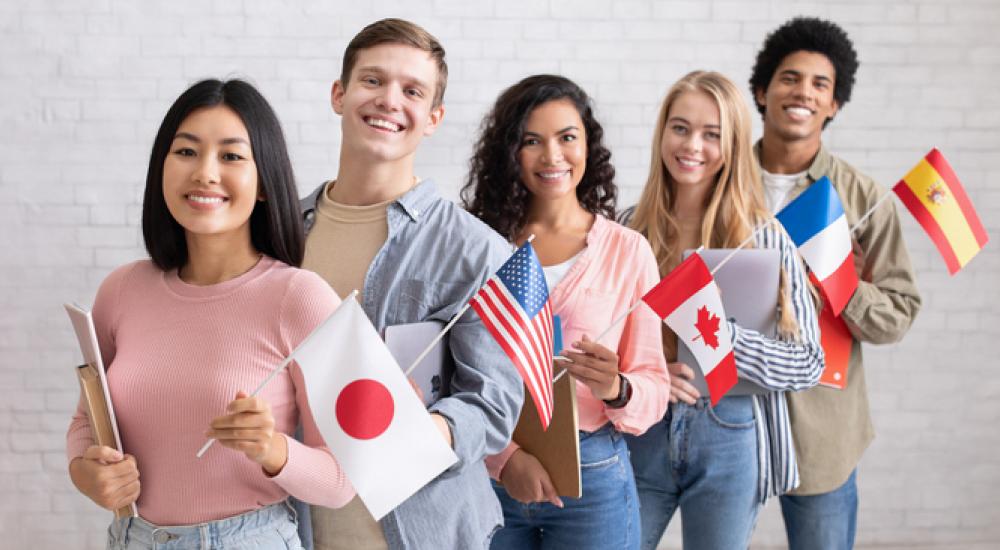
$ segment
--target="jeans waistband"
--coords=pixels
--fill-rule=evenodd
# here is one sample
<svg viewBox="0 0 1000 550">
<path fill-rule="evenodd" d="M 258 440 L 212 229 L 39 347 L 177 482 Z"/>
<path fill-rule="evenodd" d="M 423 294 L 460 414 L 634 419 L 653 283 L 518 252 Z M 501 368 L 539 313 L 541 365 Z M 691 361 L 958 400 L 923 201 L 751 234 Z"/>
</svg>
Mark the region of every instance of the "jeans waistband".
<svg viewBox="0 0 1000 550">
<path fill-rule="evenodd" d="M 189 542 L 199 541 L 206 544 L 222 539 L 228 539 L 269 527 L 277 523 L 290 521 L 294 524 L 297 518 L 295 510 L 286 500 L 255 510 L 230 517 L 194 525 L 168 526 L 155 525 L 140 517 L 118 519 L 112 525 L 112 536 L 120 540 L 122 547 L 127 546 L 129 539 L 142 540 L 155 549 L 159 545 L 166 545 L 184 540 Z"/>
</svg>

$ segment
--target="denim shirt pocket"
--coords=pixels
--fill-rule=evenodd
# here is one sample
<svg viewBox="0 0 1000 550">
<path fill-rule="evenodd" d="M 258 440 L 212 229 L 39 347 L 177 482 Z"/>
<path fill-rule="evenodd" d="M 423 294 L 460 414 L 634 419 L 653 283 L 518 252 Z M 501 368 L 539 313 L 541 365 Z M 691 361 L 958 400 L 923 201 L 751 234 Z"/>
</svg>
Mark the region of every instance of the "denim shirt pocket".
<svg viewBox="0 0 1000 550">
<path fill-rule="evenodd" d="M 400 291 L 394 312 L 395 322 L 389 324 L 399 324 L 412 323 L 430 320 L 448 321 L 465 303 L 461 303 L 469 289 L 469 283 L 430 281 L 419 279 L 403 279 L 400 284 Z"/>
</svg>

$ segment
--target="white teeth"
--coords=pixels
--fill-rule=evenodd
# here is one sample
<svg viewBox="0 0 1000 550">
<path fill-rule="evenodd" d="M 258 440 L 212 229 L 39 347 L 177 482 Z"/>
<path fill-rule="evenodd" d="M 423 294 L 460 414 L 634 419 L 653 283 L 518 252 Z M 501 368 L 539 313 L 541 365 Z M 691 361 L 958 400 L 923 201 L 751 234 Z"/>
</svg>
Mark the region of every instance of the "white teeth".
<svg viewBox="0 0 1000 550">
<path fill-rule="evenodd" d="M 788 107 L 784 110 L 790 114 L 797 117 L 807 117 L 812 114 L 810 110 L 806 108 L 798 107 Z"/>
<path fill-rule="evenodd" d="M 384 129 L 391 131 L 396 132 L 400 130 L 400 125 L 384 120 L 375 118 L 368 118 L 364 121 L 371 126 Z"/>
<path fill-rule="evenodd" d="M 194 202 L 205 204 L 217 204 L 222 203 L 225 199 L 222 197 L 209 197 L 193 195 L 188 195 L 188 199 Z"/>
<path fill-rule="evenodd" d="M 701 166 L 703 163 L 699 161 L 690 160 L 684 159 L 678 159 L 679 164 L 686 167 L 694 167 Z"/>
<path fill-rule="evenodd" d="M 563 171 L 559 172 L 549 172 L 537 173 L 543 179 L 548 179 L 553 180 L 561 178 L 569 173 L 569 171 Z"/>
</svg>

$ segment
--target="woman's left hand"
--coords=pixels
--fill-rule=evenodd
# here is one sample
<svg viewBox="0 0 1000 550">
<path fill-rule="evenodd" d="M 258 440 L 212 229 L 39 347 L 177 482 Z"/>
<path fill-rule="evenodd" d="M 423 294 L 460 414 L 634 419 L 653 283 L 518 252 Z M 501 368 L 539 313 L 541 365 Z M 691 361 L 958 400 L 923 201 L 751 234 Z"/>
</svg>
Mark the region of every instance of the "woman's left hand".
<svg viewBox="0 0 1000 550">
<path fill-rule="evenodd" d="M 248 397 L 245 392 L 239 391 L 227 407 L 229 414 L 217 417 L 211 423 L 211 428 L 205 435 L 214 438 L 224 446 L 244 453 L 247 457 L 261 465 L 268 474 L 275 475 L 281 471 L 287 459 L 287 443 L 282 435 L 274 431 L 275 421 L 269 405 L 262 397 Z"/>
<path fill-rule="evenodd" d="M 585 334 L 581 340 L 571 345 L 579 351 L 564 350 L 561 355 L 571 359 L 572 363 L 564 363 L 569 373 L 589 387 L 593 395 L 599 399 L 606 400 L 612 400 L 617 398 L 620 392 L 619 359 L 615 352 L 591 340 Z"/>
</svg>

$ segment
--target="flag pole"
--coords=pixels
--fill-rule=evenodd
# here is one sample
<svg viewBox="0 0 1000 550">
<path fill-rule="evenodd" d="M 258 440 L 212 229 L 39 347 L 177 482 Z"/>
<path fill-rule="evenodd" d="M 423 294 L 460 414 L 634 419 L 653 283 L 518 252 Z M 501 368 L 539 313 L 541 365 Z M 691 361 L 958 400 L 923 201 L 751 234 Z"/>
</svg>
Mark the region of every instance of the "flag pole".
<svg viewBox="0 0 1000 550">
<path fill-rule="evenodd" d="M 633 304 L 628 310 L 613 320 L 609 326 L 596 337 L 593 341 L 598 342 L 612 330 L 616 326 L 623 321 L 643 303 L 642 298 Z M 564 369 L 553 379 L 553 383 L 561 378 L 568 370 Z M 697 248 L 693 253 L 697 253 L 704 249 L 703 245 Z M 554 359 L 564 360 L 568 361 L 569 359 L 561 357 L 557 357 Z"/>
<path fill-rule="evenodd" d="M 714 269 L 712 269 L 710 273 L 714 277 L 715 273 L 719 270 L 741 249 L 757 236 L 757 234 L 769 225 L 778 220 L 773 217 L 759 226 L 754 232 L 741 243 L 731 252 L 719 262 Z"/>
<path fill-rule="evenodd" d="M 470 308 L 471 302 L 467 302 L 435 337 L 404 372 L 404 376 L 409 376 L 410 374 L 430 352 L 444 336 L 457 322 L 466 311 Z M 532 234 L 527 238 L 526 243 L 531 243 L 534 239 L 536 235 Z"/>
<path fill-rule="evenodd" d="M 849 233 L 853 235 L 854 231 L 872 215 L 874 211 L 886 201 L 890 196 L 894 194 L 892 191 L 888 191 L 880 198 L 878 200 L 861 218 L 850 228 Z"/>
<path fill-rule="evenodd" d="M 272 369 L 270 373 L 248 397 L 254 397 L 280 372 L 293 360 L 300 349 L 307 342 L 329 322 L 340 307 L 340 305 L 330 316 L 316 327 L 279 365 Z M 217 439 L 211 437 L 196 454 L 196 458 L 201 458 Z M 355 299 L 359 290 L 353 290 L 341 304 L 342 305 L 348 301 Z"/>
</svg>

